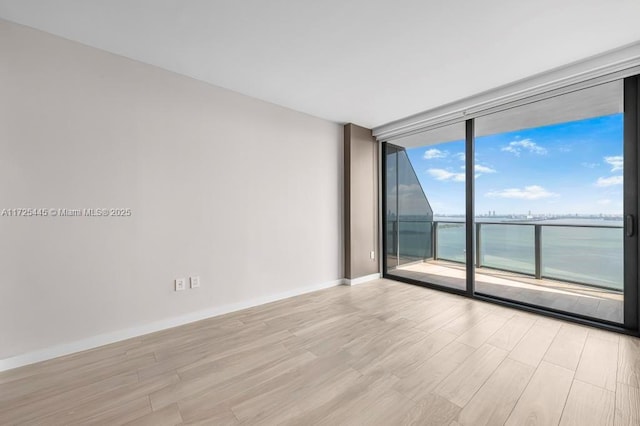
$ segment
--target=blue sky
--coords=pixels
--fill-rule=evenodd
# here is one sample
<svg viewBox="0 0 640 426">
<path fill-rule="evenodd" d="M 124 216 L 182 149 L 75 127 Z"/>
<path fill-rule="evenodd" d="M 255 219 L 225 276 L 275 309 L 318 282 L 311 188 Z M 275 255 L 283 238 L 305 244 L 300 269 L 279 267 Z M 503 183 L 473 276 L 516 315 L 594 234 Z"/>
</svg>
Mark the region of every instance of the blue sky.
<svg viewBox="0 0 640 426">
<path fill-rule="evenodd" d="M 490 209 L 498 214 L 525 214 L 530 211 L 534 214 L 600 214 L 622 214 L 622 182 L 623 114 L 605 116 L 476 138 L 476 214 L 486 214 Z M 464 141 L 455 141 L 425 147 L 408 149 L 407 153 L 436 215 L 441 214 L 463 214 L 465 202 L 464 167 Z"/>
</svg>

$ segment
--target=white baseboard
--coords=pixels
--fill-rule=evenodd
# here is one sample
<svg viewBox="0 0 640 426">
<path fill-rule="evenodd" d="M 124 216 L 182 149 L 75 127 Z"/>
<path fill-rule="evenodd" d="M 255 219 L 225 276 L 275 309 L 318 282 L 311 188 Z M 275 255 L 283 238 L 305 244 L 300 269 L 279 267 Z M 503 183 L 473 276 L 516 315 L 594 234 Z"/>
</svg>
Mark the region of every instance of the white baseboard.
<svg viewBox="0 0 640 426">
<path fill-rule="evenodd" d="M 331 281 L 271 295 L 179 316 L 114 332 L 99 335 L 76 341 L 39 350 L 0 360 L 0 372 L 78 352 L 95 348 L 105 345 L 190 323 L 252 307 L 292 297 L 344 284 L 344 279 Z"/>
<path fill-rule="evenodd" d="M 363 283 L 381 278 L 381 274 L 379 273 L 374 273 L 376 274 L 372 274 L 352 279 L 344 279 L 344 285 L 348 285 L 351 286 Z"/>
</svg>

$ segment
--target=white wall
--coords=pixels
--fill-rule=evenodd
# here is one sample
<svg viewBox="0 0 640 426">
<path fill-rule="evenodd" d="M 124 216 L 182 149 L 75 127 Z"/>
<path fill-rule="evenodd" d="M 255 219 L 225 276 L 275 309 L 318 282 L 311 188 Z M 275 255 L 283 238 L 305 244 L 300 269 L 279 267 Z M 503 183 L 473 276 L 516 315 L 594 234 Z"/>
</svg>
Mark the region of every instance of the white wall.
<svg viewBox="0 0 640 426">
<path fill-rule="evenodd" d="M 132 208 L 133 216 L 128 218 L 50 217 L 0 217 L 0 358 L 5 368 L 93 345 L 91 337 L 104 334 L 111 340 L 218 312 L 337 283 L 342 277 L 342 130 L 341 126 L 21 26 L 0 20 L 0 208 Z M 203 288 L 174 293 L 173 278 L 199 274 Z"/>
</svg>

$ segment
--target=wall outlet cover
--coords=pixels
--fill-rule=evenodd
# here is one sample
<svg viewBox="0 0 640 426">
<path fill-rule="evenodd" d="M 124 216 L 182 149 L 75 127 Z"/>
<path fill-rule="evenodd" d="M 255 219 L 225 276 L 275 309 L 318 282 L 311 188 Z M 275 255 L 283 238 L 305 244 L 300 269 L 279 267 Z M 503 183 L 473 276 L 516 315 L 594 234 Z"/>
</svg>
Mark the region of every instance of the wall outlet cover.
<svg viewBox="0 0 640 426">
<path fill-rule="evenodd" d="M 175 291 L 181 291 L 186 289 L 186 279 L 184 278 L 180 278 L 175 280 Z"/>
<path fill-rule="evenodd" d="M 190 285 L 192 289 L 200 287 L 200 277 L 198 276 L 192 276 L 194 277 L 190 277 Z"/>
</svg>

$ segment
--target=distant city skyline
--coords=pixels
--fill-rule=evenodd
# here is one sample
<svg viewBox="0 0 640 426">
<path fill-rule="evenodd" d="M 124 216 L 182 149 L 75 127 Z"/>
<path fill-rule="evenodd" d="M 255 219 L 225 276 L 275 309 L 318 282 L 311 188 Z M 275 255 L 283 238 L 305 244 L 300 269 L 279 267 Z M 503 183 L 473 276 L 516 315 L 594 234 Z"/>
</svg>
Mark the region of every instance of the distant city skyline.
<svg viewBox="0 0 640 426">
<path fill-rule="evenodd" d="M 545 214 L 616 215 L 622 214 L 623 153 L 623 113 L 480 137 L 476 138 L 475 187 L 476 195 L 475 206 L 476 216 L 492 211 L 499 215 Z M 464 141 L 460 140 L 406 150 L 408 155 L 435 215 L 464 214 L 465 204 Z"/>
</svg>

